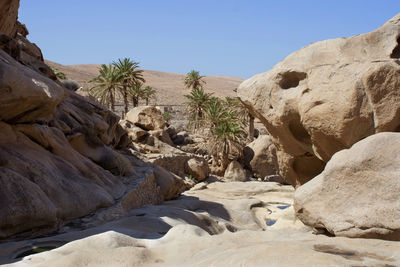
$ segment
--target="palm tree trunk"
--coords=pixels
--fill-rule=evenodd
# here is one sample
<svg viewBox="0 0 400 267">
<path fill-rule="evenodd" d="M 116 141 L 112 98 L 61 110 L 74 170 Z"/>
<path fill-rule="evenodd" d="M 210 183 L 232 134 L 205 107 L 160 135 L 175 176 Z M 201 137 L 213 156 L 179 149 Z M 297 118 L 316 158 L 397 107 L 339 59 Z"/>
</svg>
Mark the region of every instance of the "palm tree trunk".
<svg viewBox="0 0 400 267">
<path fill-rule="evenodd" d="M 125 114 L 128 113 L 129 107 L 128 96 L 128 92 L 126 86 L 123 86 L 123 97 L 125 108 Z"/>
<path fill-rule="evenodd" d="M 250 113 L 249 116 L 249 140 L 252 142 L 254 139 L 254 118 L 255 120 L 254 115 L 253 117 Z"/>
<path fill-rule="evenodd" d="M 149 99 L 150 98 L 146 97 L 146 106 L 150 105 L 149 104 Z"/>
<path fill-rule="evenodd" d="M 229 159 L 228 157 L 229 153 L 226 141 L 225 141 L 222 153 L 221 164 L 221 168 L 224 173 L 226 169 L 227 168 L 229 163 Z"/>
<path fill-rule="evenodd" d="M 138 98 L 134 96 L 132 96 L 132 99 L 133 107 L 137 107 L 138 105 Z"/>
<path fill-rule="evenodd" d="M 112 88 L 107 89 L 109 90 L 110 98 L 111 109 L 114 113 L 115 111 L 115 103 L 114 96 Z"/>
</svg>

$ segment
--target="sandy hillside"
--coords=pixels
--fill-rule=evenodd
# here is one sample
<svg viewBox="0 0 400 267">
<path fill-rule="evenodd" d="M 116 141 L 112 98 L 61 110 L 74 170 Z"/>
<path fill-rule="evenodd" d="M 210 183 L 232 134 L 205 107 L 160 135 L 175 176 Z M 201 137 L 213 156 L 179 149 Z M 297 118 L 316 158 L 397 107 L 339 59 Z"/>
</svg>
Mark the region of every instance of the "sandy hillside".
<svg viewBox="0 0 400 267">
<path fill-rule="evenodd" d="M 183 82 L 185 75 L 163 72 L 147 70 L 144 70 L 144 77 L 147 85 L 151 86 L 157 90 L 157 102 L 159 105 L 182 104 L 186 101 L 184 95 L 189 93 L 189 90 L 184 87 Z M 87 82 L 98 74 L 98 69 L 101 65 L 96 64 L 62 65 L 50 61 L 46 61 L 47 64 L 66 74 L 68 78 L 78 81 L 83 87 L 88 86 Z M 203 79 L 207 82 L 204 87 L 206 92 L 212 93 L 216 96 L 220 97 L 231 96 L 236 96 L 236 94 L 233 90 L 245 79 L 225 76 L 208 76 Z"/>
</svg>

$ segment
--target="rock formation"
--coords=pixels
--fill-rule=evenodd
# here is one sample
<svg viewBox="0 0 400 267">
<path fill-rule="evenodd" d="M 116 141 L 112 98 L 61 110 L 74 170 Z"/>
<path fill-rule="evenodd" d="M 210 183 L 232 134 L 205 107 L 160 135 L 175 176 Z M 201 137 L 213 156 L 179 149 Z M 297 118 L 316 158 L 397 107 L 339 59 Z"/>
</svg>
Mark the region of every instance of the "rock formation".
<svg viewBox="0 0 400 267">
<path fill-rule="evenodd" d="M 167 177 L 152 165 L 140 162 L 126 147 L 126 132 L 118 123 L 120 118 L 102 106 L 67 89 L 56 78 L 53 72 L 44 62 L 40 49 L 25 38 L 28 32 L 25 26 L 17 21 L 19 0 L 7 0 L 0 3 L 0 149 L 0 239 L 25 238 L 36 236 L 58 229 L 67 223 L 113 205 L 123 214 L 133 208 L 137 208 L 143 205 L 160 203 L 165 198 L 175 197 L 183 190 L 181 185 L 163 182 L 162 177 Z"/>
<path fill-rule="evenodd" d="M 133 123 L 137 126 L 145 130 L 150 130 L 163 129 L 165 126 L 165 122 L 162 116 L 162 114 L 160 110 L 155 107 L 149 106 L 143 106 L 139 107 L 136 107 L 130 110 L 126 115 L 126 120 L 127 120 Z"/>
<path fill-rule="evenodd" d="M 242 181 L 242 182 L 246 181 L 248 177 L 246 172 L 238 161 L 231 161 L 227 167 L 225 171 L 224 176 L 225 178 L 234 181 Z"/>
<path fill-rule="evenodd" d="M 259 135 L 258 138 L 243 148 L 243 152 L 244 164 L 247 168 L 251 170 L 254 175 L 259 178 L 263 179 L 267 176 L 275 175 L 279 173 L 279 168 L 277 160 L 276 152 L 276 148 L 272 141 L 271 137 L 268 135 Z"/>
<path fill-rule="evenodd" d="M 281 175 L 295 187 L 303 184 L 319 174 L 335 152 L 349 147 L 361 139 L 378 132 L 400 131 L 400 60 L 400 13 L 373 32 L 352 37 L 328 40 L 314 43 L 290 55 L 267 72 L 255 76 L 243 82 L 238 89 L 238 95 L 255 117 L 260 119 L 271 135 L 276 146 Z"/>
<path fill-rule="evenodd" d="M 378 133 L 356 143 L 349 149 L 340 151 L 333 156 L 322 173 L 307 183 L 297 189 L 295 196 L 295 207 L 298 217 L 306 224 L 318 229 L 324 230 L 335 236 L 376 238 L 400 241 L 400 201 L 399 197 L 400 187 L 400 155 L 399 151 L 400 133 Z"/>
<path fill-rule="evenodd" d="M 0 264 L 17 261 L 10 266 L 76 266 L 82 263 L 88 266 L 233 266 L 393 266 L 400 266 L 400 242 L 366 239 L 352 239 L 341 237 L 327 237 L 323 235 L 314 235 L 295 217 L 292 203 L 294 190 L 292 186 L 284 186 L 273 183 L 255 182 L 234 182 L 230 183 L 216 182 L 214 183 L 201 183 L 175 200 L 166 202 L 162 205 L 144 207 L 133 211 L 126 217 L 94 228 L 41 238 L 0 245 Z M 32 248 L 55 248 L 67 242 L 68 244 L 43 253 L 28 255 Z"/>
</svg>

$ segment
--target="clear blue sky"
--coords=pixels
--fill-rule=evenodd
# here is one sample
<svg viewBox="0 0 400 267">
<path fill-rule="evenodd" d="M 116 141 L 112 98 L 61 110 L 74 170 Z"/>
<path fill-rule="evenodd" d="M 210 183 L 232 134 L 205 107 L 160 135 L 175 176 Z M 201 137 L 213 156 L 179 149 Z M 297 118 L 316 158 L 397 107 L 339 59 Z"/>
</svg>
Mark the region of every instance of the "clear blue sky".
<svg viewBox="0 0 400 267">
<path fill-rule="evenodd" d="M 107 63 L 121 57 L 129 57 L 140 62 L 141 68 L 177 73 L 186 73 L 192 69 L 198 70 L 204 75 L 223 75 L 247 78 L 255 74 L 266 71 L 293 51 L 318 40 L 349 36 L 372 31 L 400 12 L 400 0 L 305 0 L 301 1 L 277 0 L 115 0 L 71 0 L 65 1 L 51 0 L 21 0 L 19 19 L 26 24 L 30 32 L 29 39 L 39 45 L 44 53 L 45 58 L 62 64 Z"/>
</svg>

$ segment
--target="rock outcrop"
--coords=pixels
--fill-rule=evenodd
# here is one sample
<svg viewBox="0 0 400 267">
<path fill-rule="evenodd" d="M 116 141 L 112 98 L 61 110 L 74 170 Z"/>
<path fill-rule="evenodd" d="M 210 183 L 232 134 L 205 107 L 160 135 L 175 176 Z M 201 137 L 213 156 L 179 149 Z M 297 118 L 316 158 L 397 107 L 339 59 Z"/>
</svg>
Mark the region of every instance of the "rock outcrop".
<svg viewBox="0 0 400 267">
<path fill-rule="evenodd" d="M 44 62 L 40 49 L 25 38 L 28 33 L 26 27 L 17 21 L 18 0 L 7 0 L 0 3 L 0 194 L 0 239 L 27 238 L 47 233 L 56 229 L 73 220 L 93 213 L 100 209 L 108 207 L 118 203 L 127 208 L 136 208 L 142 205 L 161 203 L 159 186 L 151 175 L 143 176 L 143 170 L 135 170 L 129 159 L 116 149 L 125 133 L 118 123 L 119 117 L 110 111 L 94 102 L 66 89 L 56 78 L 54 74 Z M 139 194 L 136 188 L 144 188 Z"/>
<path fill-rule="evenodd" d="M 5 0 L 0 3 L 0 33 L 10 37 L 14 37 L 16 33 L 17 22 L 19 5 L 19 1 L 11 0 Z"/>
<path fill-rule="evenodd" d="M 151 130 L 163 129 L 166 125 L 161 112 L 158 108 L 150 106 L 142 106 L 140 107 L 136 107 L 130 110 L 126 115 L 126 119 L 142 129 L 150 131 Z"/>
<path fill-rule="evenodd" d="M 238 89 L 238 95 L 255 116 L 264 124 L 276 144 L 281 175 L 295 187 L 303 184 L 319 174 L 335 152 L 349 147 L 361 139 L 378 132 L 400 131 L 400 61 L 400 13 L 375 31 L 348 38 L 333 39 L 314 43 L 290 55 L 267 72 L 255 76 L 243 82 Z"/>
<path fill-rule="evenodd" d="M 318 229 L 324 230 L 335 236 L 377 238 L 400 241 L 400 200 L 399 196 L 400 186 L 400 154 L 398 145 L 400 144 L 400 133 L 378 133 L 356 143 L 349 149 L 340 151 L 333 156 L 322 173 L 307 183 L 298 188 L 295 195 L 295 207 L 298 217 L 306 224 Z"/>
<path fill-rule="evenodd" d="M 244 165 L 251 170 L 255 177 L 263 179 L 268 176 L 275 175 L 279 174 L 279 168 L 276 153 L 276 148 L 272 141 L 271 137 L 268 135 L 260 135 L 258 138 L 243 148 L 243 153 Z"/>
<path fill-rule="evenodd" d="M 239 162 L 234 160 L 235 161 L 231 161 L 226 169 L 224 174 L 224 178 L 227 178 L 228 180 L 237 181 L 241 181 L 243 182 L 247 180 L 247 176 L 246 172 Z"/>
<path fill-rule="evenodd" d="M 136 155 L 143 160 L 163 168 L 164 171 L 157 171 L 158 174 L 164 173 L 160 176 L 167 178 L 164 182 L 157 178 L 165 199 L 170 199 L 176 196 L 193 185 L 194 181 L 201 181 L 205 179 L 209 176 L 210 172 L 207 161 L 203 157 L 180 149 L 173 142 L 180 136 L 190 138 L 186 132 L 177 134 L 173 127 L 167 128 L 164 120 L 159 109 L 149 106 L 135 108 L 128 112 L 125 120 L 120 120 L 120 125 L 126 132 L 121 138 L 119 146 L 128 147 L 140 153 Z M 171 188 L 163 189 L 167 185 L 173 185 Z M 198 152 L 197 148 L 190 152 Z M 181 178 L 181 183 L 175 180 Z M 168 175 L 164 172 L 170 172 Z M 199 142 L 205 141 L 200 139 Z"/>
<path fill-rule="evenodd" d="M 187 161 L 185 165 L 185 170 L 188 174 L 193 176 L 197 181 L 201 181 L 205 179 L 209 176 L 210 172 L 210 169 L 206 160 L 201 158 L 192 158 Z"/>
</svg>

